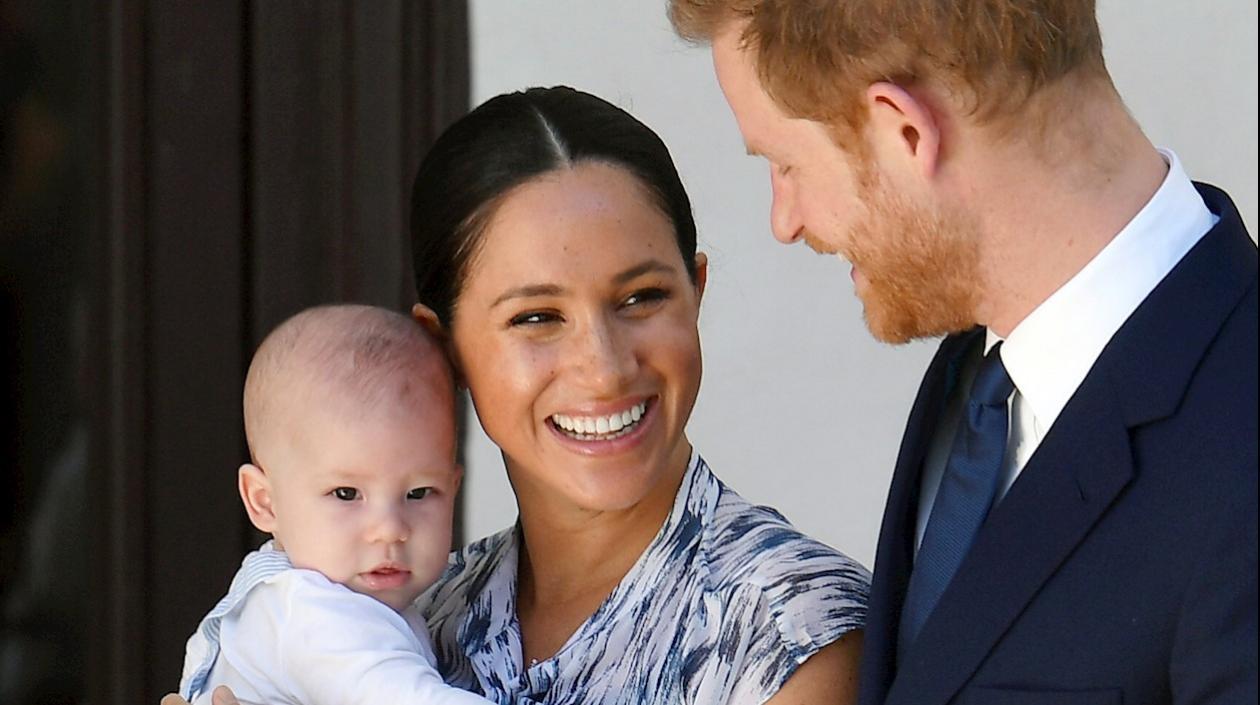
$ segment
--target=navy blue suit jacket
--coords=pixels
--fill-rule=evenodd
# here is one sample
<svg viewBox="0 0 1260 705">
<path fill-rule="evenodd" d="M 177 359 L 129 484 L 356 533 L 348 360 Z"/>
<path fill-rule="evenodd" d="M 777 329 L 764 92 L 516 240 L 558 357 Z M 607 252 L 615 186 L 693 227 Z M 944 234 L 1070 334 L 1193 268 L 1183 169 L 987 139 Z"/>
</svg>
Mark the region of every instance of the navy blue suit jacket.
<svg viewBox="0 0 1260 705">
<path fill-rule="evenodd" d="M 1206 203 L 1222 219 L 1151 293 L 1114 336 L 1000 504 L 994 508 L 950 586 L 899 666 L 896 660 L 898 621 L 909 576 L 923 459 L 959 365 L 983 335 L 980 329 L 945 338 L 923 381 L 903 439 L 879 538 L 861 674 L 861 705 L 974 705 L 1006 703 L 1037 705 L 1257 703 L 1257 251 L 1228 196 L 1213 187 L 1197 185 Z"/>
</svg>

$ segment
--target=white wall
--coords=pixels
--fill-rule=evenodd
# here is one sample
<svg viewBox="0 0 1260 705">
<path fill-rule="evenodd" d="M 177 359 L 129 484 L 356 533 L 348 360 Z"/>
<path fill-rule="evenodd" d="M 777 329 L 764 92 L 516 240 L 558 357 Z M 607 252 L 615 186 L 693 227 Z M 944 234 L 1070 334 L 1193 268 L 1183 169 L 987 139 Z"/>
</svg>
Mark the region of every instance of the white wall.
<svg viewBox="0 0 1260 705">
<path fill-rule="evenodd" d="M 671 149 L 695 208 L 702 249 L 710 254 L 710 277 L 701 318 L 706 374 L 688 435 L 723 479 L 752 501 L 775 506 L 805 531 L 871 565 L 887 487 L 905 419 L 934 343 L 892 348 L 875 343 L 867 333 L 845 269 L 832 258 L 818 257 L 802 246 L 786 248 L 771 240 L 768 227 L 769 186 L 765 164 L 749 157 L 713 77 L 708 52 L 683 45 L 672 33 L 661 1 L 472 0 L 473 103 L 500 93 L 536 85 L 566 84 L 609 98 L 654 128 Z M 1219 184 L 1231 192 L 1254 234 L 1257 204 L 1257 9 L 1254 0 L 1104 2 L 1100 9 L 1109 66 L 1135 114 L 1158 143 L 1176 148 L 1192 176 Z M 498 453 L 474 422 L 465 487 L 469 538 L 484 535 L 512 523 L 516 513 Z"/>
</svg>

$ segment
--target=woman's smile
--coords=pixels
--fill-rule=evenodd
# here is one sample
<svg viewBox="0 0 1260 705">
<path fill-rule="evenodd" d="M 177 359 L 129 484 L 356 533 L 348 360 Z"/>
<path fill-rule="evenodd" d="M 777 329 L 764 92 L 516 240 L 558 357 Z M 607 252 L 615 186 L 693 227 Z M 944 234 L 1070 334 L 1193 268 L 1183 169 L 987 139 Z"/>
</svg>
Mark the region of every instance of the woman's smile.
<svg viewBox="0 0 1260 705">
<path fill-rule="evenodd" d="M 609 455 L 624 452 L 637 446 L 652 427 L 655 396 L 622 406 L 620 411 L 593 413 L 554 414 L 546 420 L 560 442 L 567 448 L 586 455 Z"/>
</svg>

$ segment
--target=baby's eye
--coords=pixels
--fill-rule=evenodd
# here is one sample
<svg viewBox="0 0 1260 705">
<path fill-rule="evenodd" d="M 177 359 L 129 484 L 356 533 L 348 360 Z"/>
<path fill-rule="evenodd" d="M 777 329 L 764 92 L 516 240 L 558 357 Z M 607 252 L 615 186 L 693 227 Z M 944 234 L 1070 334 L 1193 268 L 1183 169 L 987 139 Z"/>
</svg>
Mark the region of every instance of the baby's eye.
<svg viewBox="0 0 1260 705">
<path fill-rule="evenodd" d="M 358 490 L 351 487 L 339 487 L 332 490 L 331 494 L 339 500 L 346 501 L 351 501 L 356 500 L 359 496 Z"/>
<path fill-rule="evenodd" d="M 426 487 L 422 487 L 418 488 L 414 488 L 407 493 L 407 499 L 412 500 L 421 500 L 428 496 L 432 490 L 432 488 Z"/>
</svg>

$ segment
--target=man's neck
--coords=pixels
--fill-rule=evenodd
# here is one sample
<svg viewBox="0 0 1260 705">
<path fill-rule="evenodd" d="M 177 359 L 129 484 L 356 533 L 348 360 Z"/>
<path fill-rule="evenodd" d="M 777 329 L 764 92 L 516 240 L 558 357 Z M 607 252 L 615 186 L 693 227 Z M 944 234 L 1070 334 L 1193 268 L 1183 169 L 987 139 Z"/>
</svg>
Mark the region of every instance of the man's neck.
<svg viewBox="0 0 1260 705">
<path fill-rule="evenodd" d="M 1074 276 L 1102 251 L 1150 200 L 1166 177 L 1168 165 L 1118 102 L 1100 108 L 1089 125 L 1083 120 L 1076 140 L 1068 136 L 1049 150 L 1014 149 L 994 153 L 983 167 L 987 188 L 977 190 L 987 202 L 972 204 L 980 212 L 985 231 L 980 261 L 984 287 L 976 320 L 1004 338 L 1037 307 Z"/>
</svg>

